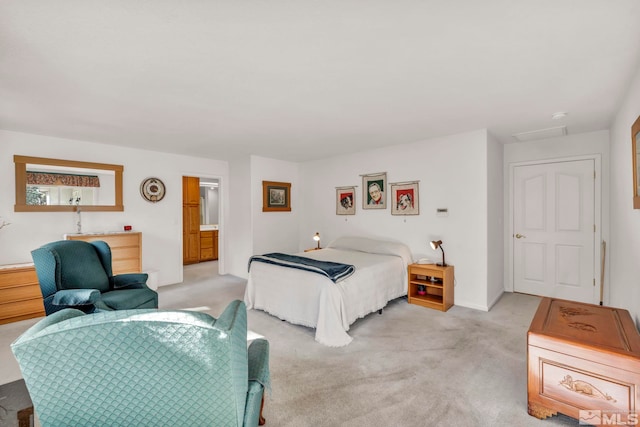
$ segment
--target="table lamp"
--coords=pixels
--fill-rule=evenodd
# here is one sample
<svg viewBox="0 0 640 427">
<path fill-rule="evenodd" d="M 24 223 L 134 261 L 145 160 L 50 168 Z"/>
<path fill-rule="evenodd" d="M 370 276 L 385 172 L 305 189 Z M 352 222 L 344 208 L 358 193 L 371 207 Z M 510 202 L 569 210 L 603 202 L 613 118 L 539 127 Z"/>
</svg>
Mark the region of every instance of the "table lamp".
<svg viewBox="0 0 640 427">
<path fill-rule="evenodd" d="M 433 250 L 437 250 L 439 247 L 442 252 L 442 263 L 438 263 L 435 265 L 442 266 L 447 266 L 446 262 L 445 261 L 445 255 L 444 251 L 442 247 L 442 240 L 437 240 L 439 241 L 431 241 L 430 244 Z"/>
<path fill-rule="evenodd" d="M 321 249 L 320 246 L 320 235 L 317 231 L 313 237 L 313 241 L 314 239 L 317 243 L 317 249 Z"/>
</svg>

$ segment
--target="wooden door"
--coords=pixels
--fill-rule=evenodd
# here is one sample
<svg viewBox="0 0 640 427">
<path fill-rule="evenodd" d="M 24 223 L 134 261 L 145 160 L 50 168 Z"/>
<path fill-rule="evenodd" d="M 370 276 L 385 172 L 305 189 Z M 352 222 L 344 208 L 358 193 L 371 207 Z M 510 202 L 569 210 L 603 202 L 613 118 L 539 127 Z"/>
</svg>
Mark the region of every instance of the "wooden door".
<svg viewBox="0 0 640 427">
<path fill-rule="evenodd" d="M 199 194 L 199 178 L 195 177 L 183 177 L 183 264 L 190 264 L 199 262 L 200 256 L 200 217 Z"/>
<path fill-rule="evenodd" d="M 598 294 L 595 284 L 595 217 L 594 160 L 581 160 L 521 166 L 514 167 L 513 246 L 514 291 L 590 303 L 596 303 Z"/>
<path fill-rule="evenodd" d="M 200 194 L 199 177 L 183 177 L 183 203 L 199 205 L 200 201 Z"/>
</svg>

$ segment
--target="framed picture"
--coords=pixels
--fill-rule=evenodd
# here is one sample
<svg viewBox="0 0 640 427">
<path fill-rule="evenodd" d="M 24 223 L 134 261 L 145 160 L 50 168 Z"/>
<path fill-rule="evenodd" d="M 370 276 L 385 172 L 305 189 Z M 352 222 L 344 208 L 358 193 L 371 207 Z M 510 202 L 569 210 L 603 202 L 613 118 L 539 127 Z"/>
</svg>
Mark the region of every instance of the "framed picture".
<svg viewBox="0 0 640 427">
<path fill-rule="evenodd" d="M 413 182 L 397 183 L 390 183 L 391 195 L 391 215 L 419 215 L 419 184 L 418 180 Z"/>
<path fill-rule="evenodd" d="M 362 175 L 363 192 L 363 209 L 386 209 L 386 187 L 387 182 L 386 173 Z"/>
<path fill-rule="evenodd" d="M 336 215 L 355 215 L 355 187 L 337 187 L 336 190 Z"/>
<path fill-rule="evenodd" d="M 280 182 L 262 181 L 263 189 L 263 212 L 276 211 L 291 211 L 290 196 L 291 183 Z"/>
</svg>

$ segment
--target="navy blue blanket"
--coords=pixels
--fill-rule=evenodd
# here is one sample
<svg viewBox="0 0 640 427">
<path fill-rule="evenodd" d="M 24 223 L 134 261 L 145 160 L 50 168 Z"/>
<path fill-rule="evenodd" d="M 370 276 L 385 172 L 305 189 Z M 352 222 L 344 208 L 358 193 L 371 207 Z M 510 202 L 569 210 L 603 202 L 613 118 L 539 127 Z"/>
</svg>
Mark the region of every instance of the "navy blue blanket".
<svg viewBox="0 0 640 427">
<path fill-rule="evenodd" d="M 249 261 L 249 269 L 253 261 L 294 268 L 317 273 L 325 276 L 335 283 L 348 277 L 355 272 L 355 267 L 351 265 L 333 262 L 317 260 L 309 258 L 280 253 L 268 253 L 268 254 L 252 256 Z"/>
</svg>

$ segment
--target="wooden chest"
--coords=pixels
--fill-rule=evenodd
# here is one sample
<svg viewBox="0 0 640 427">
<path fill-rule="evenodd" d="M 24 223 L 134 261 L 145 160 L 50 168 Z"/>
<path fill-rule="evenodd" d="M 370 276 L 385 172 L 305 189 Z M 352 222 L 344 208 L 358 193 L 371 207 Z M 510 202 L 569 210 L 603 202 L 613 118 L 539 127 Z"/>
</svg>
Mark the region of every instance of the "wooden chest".
<svg viewBox="0 0 640 427">
<path fill-rule="evenodd" d="M 549 298 L 543 298 L 528 330 L 528 413 L 540 419 L 559 413 L 596 425 L 612 421 L 624 423 L 637 421 L 640 401 L 640 336 L 627 310 Z"/>
</svg>

